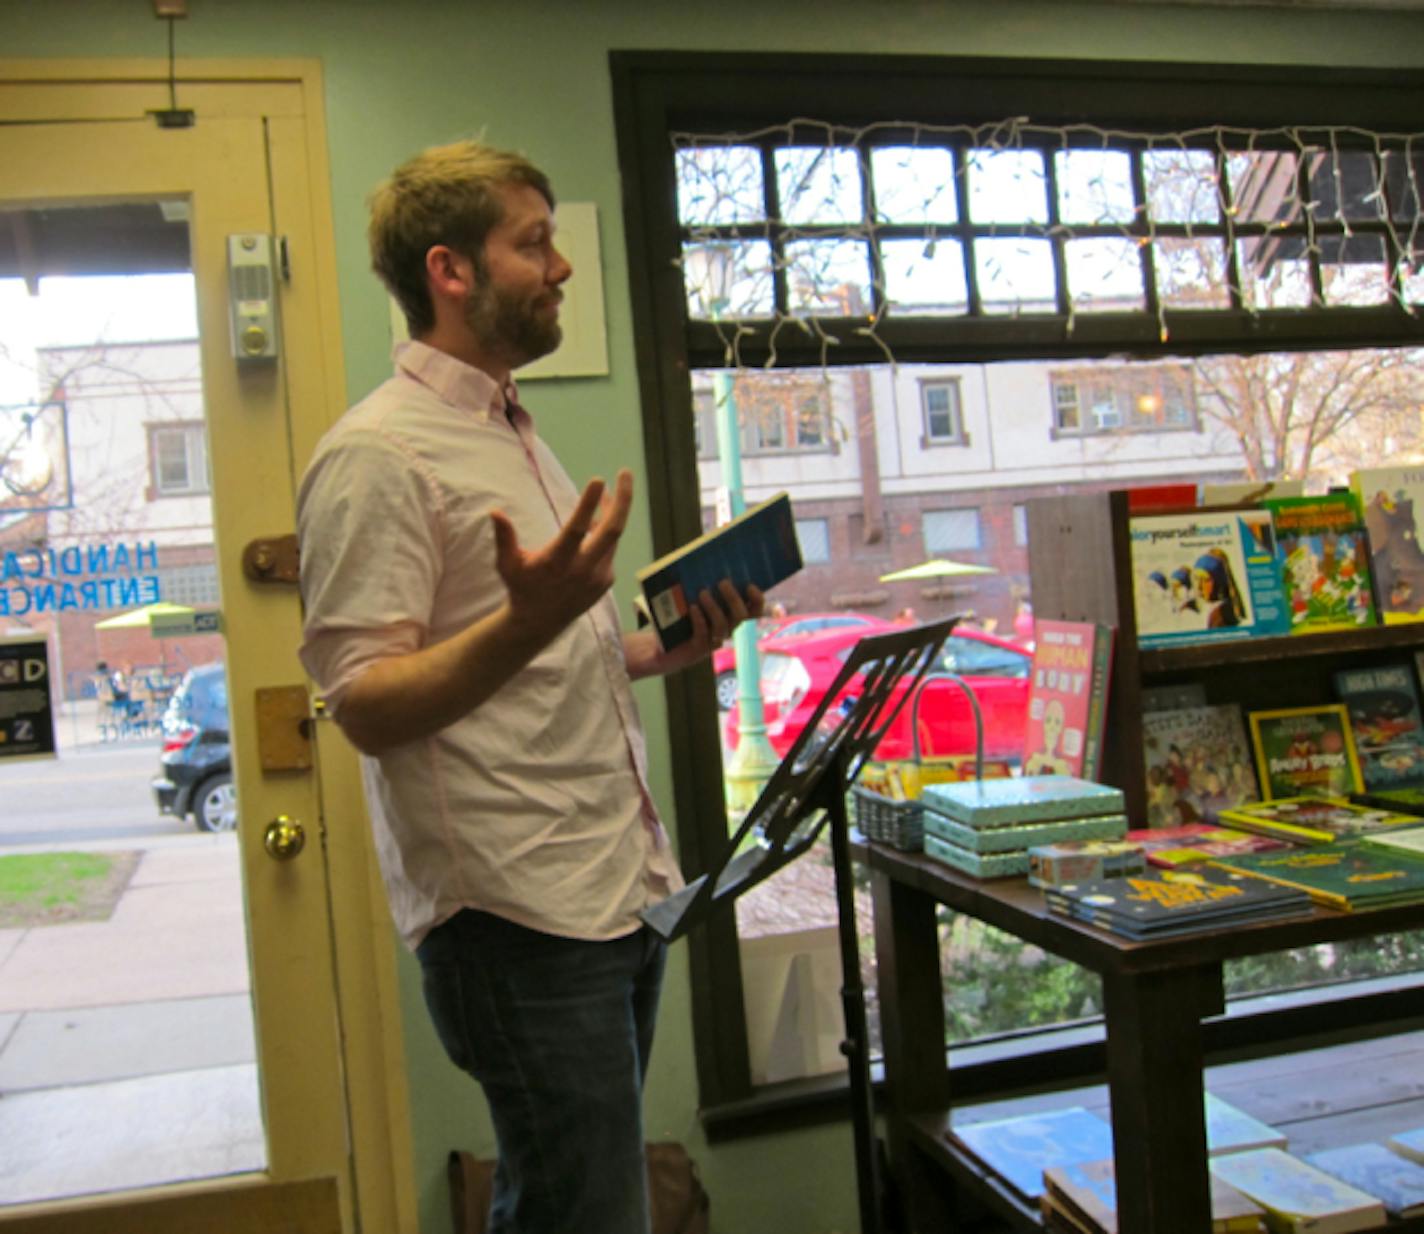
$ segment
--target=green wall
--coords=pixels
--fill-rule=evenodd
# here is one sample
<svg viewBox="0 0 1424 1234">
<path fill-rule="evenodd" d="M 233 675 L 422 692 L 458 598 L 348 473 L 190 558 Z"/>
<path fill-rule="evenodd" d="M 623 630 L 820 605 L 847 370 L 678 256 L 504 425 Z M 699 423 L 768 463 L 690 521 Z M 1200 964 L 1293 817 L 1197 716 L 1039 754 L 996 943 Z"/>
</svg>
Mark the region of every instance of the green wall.
<svg viewBox="0 0 1424 1234">
<path fill-rule="evenodd" d="M 1076 4 L 1066 0 L 820 0 L 725 0 L 704 6 L 655 0 L 403 0 L 191 1 L 192 17 L 177 28 L 179 57 L 312 57 L 324 63 L 348 390 L 354 400 L 388 372 L 387 302 L 367 270 L 363 239 L 365 194 L 396 162 L 422 146 L 473 133 L 527 152 L 550 172 L 562 199 L 598 203 L 612 375 L 607 379 L 542 382 L 526 393 L 543 429 L 576 481 L 626 465 L 644 475 L 607 56 L 609 49 L 760 50 L 1189 60 L 1416 68 L 1424 64 L 1424 15 L 1135 4 Z M 847 1125 L 708 1147 L 699 1132 L 685 949 L 675 948 L 650 1084 L 649 1135 L 684 1140 L 699 1160 L 721 1234 L 826 1234 L 857 1228 L 852 1149 Z M 455 1145 L 486 1153 L 492 1140 L 474 1087 L 447 1064 L 426 1022 L 414 964 L 401 960 L 422 1234 L 448 1234 L 444 1155 Z M 0 0 L 0 57 L 159 57 L 166 54 L 166 31 L 145 0 Z M 670 803 L 665 715 L 659 688 L 641 687 L 657 795 Z M 652 549 L 646 506 L 638 507 L 620 557 L 625 580 Z"/>
</svg>

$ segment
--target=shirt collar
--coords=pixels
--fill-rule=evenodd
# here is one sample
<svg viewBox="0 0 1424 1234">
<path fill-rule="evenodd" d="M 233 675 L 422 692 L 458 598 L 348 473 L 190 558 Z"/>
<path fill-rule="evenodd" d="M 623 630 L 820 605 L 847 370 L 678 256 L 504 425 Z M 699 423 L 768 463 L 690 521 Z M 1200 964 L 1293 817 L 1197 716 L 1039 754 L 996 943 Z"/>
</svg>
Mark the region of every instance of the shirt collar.
<svg viewBox="0 0 1424 1234">
<path fill-rule="evenodd" d="M 512 378 L 504 389 L 485 372 L 447 353 L 415 340 L 406 340 L 396 345 L 393 354 L 396 369 L 424 385 L 451 405 L 487 418 L 501 414 L 512 408 L 512 419 L 529 418 L 527 412 L 519 405 L 517 387 Z"/>
</svg>

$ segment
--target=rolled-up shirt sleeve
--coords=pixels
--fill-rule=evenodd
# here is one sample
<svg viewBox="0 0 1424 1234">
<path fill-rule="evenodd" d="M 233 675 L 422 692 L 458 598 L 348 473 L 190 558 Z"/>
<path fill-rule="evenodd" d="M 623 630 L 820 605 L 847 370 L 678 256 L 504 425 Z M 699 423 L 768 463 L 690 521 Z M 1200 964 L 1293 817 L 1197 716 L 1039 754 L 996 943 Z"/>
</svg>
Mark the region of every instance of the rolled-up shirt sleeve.
<svg viewBox="0 0 1424 1234">
<path fill-rule="evenodd" d="M 298 498 L 298 529 L 305 622 L 300 658 L 337 716 L 347 689 L 373 662 L 423 648 L 428 636 L 432 607 L 441 572 L 441 533 L 444 515 L 439 489 L 424 465 L 394 437 L 369 429 L 347 433 L 320 451 L 304 479 Z"/>
</svg>

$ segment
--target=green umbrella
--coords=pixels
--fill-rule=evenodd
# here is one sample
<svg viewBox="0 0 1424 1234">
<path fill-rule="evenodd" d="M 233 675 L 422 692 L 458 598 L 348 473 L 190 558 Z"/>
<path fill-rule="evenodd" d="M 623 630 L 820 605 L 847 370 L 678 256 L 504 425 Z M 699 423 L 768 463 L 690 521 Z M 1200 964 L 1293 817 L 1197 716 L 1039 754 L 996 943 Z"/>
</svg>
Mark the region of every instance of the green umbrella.
<svg viewBox="0 0 1424 1234">
<path fill-rule="evenodd" d="M 968 575 L 980 575 L 998 573 L 995 568 L 981 565 L 957 562 L 944 559 L 932 559 L 917 565 L 879 576 L 880 582 L 910 581 Z"/>
</svg>

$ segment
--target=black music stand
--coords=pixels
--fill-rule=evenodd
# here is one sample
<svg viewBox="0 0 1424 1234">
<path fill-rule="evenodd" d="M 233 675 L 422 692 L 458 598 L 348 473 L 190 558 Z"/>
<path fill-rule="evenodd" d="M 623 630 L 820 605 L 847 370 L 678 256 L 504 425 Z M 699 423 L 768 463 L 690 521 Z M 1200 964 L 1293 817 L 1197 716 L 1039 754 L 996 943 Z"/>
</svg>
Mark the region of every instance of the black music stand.
<svg viewBox="0 0 1424 1234">
<path fill-rule="evenodd" d="M 736 832 L 718 866 L 641 914 L 646 924 L 668 942 L 674 940 L 807 851 L 830 823 L 836 894 L 846 1038 L 842 1044 L 849 1071 L 862 1234 L 874 1234 L 884 1228 L 864 1000 L 855 917 L 846 795 L 899 711 L 934 671 L 941 649 L 959 618 L 954 618 L 861 639 Z"/>
</svg>

